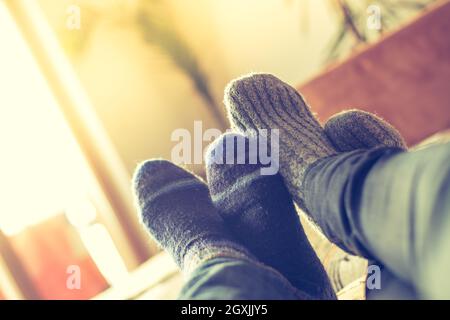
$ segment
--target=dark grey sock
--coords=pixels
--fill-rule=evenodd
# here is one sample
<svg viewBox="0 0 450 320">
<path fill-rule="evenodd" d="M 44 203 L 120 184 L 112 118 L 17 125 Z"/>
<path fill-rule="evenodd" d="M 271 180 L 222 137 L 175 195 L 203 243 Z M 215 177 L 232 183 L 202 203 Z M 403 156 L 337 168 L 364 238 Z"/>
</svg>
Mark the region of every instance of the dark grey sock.
<svg viewBox="0 0 450 320">
<path fill-rule="evenodd" d="M 212 198 L 219 212 L 243 245 L 247 247 L 260 261 L 274 268 L 284 275 L 295 287 L 317 299 L 332 299 L 336 298 L 326 273 L 321 263 L 310 244 L 304 232 L 290 195 L 284 184 L 282 177 L 278 174 L 272 175 L 262 175 L 260 170 L 263 166 L 256 156 L 254 164 L 250 164 L 249 139 L 241 135 L 233 134 L 225 134 L 211 145 L 206 157 L 208 181 Z M 257 150 L 253 149 L 251 155 L 258 154 Z M 244 146 L 241 150 L 236 146 Z"/>
<path fill-rule="evenodd" d="M 400 133 L 394 127 L 384 120 L 374 114 L 365 111 L 353 109 L 355 110 L 347 110 L 334 115 L 325 123 L 324 130 L 336 149 L 342 152 L 352 151 L 358 149 L 368 149 L 382 146 L 399 148 L 405 150 L 407 149 L 406 143 Z"/>
<path fill-rule="evenodd" d="M 172 255 L 175 261 L 182 270 L 188 273 L 207 260 L 218 257 L 231 257 L 249 259 L 253 259 L 251 254 L 241 245 L 236 242 L 212 203 L 207 185 L 198 177 L 168 161 L 162 160 L 149 160 L 140 165 L 137 169 L 133 180 L 134 184 L 134 190 L 138 207 L 143 222 L 150 233 L 159 244 Z"/>
</svg>

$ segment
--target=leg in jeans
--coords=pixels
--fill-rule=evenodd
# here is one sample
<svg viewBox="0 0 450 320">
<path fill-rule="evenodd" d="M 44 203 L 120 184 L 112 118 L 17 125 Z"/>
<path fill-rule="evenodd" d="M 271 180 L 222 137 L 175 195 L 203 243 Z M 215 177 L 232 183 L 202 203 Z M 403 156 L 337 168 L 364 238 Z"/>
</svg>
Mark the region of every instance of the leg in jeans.
<svg viewBox="0 0 450 320">
<path fill-rule="evenodd" d="M 216 258 L 205 262 L 191 274 L 187 282 L 184 286 L 179 296 L 179 299 L 186 300 L 194 300 L 198 299 L 213 300 L 304 300 L 312 298 L 295 288 L 277 271 L 260 263 L 242 259 L 228 258 Z"/>
<path fill-rule="evenodd" d="M 260 129 L 276 131 L 278 138 L 271 144 L 278 147 L 280 172 L 289 191 L 298 205 L 317 221 L 329 238 L 352 252 L 376 258 L 387 266 L 399 277 L 414 285 L 424 297 L 448 297 L 450 285 L 444 271 L 449 265 L 449 218 L 448 187 L 450 158 L 448 145 L 405 154 L 398 149 L 373 149 L 339 154 L 339 150 L 326 134 L 309 107 L 296 90 L 272 75 L 264 74 L 251 74 L 232 81 L 226 88 L 224 100 L 233 127 L 243 133 Z M 351 141 L 359 141 L 361 129 L 355 128 L 344 135 L 352 139 L 344 141 L 344 146 Z M 373 133 L 384 132 L 383 128 L 369 125 L 368 138 L 374 138 Z M 374 145 L 385 144 L 383 140 L 375 139 Z M 402 148 L 403 142 L 388 145 Z M 394 137 L 396 133 L 389 129 L 388 136 Z M 338 120 L 335 124 L 339 127 L 342 122 Z"/>
<path fill-rule="evenodd" d="M 308 169 L 305 176 L 305 203 L 311 216 L 327 236 L 331 240 L 347 251 L 380 261 L 398 277 L 413 285 L 424 298 L 450 298 L 450 281 L 446 274 L 450 264 L 450 144 L 443 144 L 412 152 L 402 152 L 398 149 L 388 148 L 379 148 L 366 151 L 361 150 L 345 153 L 319 160 Z"/>
</svg>

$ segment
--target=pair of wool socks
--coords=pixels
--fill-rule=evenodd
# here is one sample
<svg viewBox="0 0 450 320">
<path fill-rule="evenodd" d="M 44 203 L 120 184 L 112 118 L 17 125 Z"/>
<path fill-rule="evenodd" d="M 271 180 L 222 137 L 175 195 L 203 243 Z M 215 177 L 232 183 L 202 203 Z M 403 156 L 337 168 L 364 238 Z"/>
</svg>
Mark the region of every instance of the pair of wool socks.
<svg viewBox="0 0 450 320">
<path fill-rule="evenodd" d="M 212 199 L 209 194 L 207 185 L 198 178 L 183 169 L 163 160 L 148 161 L 139 167 L 134 178 L 136 196 L 143 221 L 154 238 L 170 253 L 181 268 L 188 272 L 207 260 L 222 256 L 261 261 L 282 273 L 294 286 L 315 298 L 331 298 L 335 297 L 323 268 L 307 240 L 294 209 L 291 199 L 280 175 L 263 176 L 260 170 L 263 166 L 259 160 L 250 165 L 248 144 L 250 140 L 239 135 L 227 135 L 220 138 L 210 149 L 207 170 Z M 231 83 L 226 92 L 225 101 L 235 127 L 243 131 L 258 129 L 280 129 L 281 146 L 280 151 L 281 168 L 290 191 L 301 204 L 301 178 L 306 167 L 319 159 L 332 155 L 339 151 L 383 145 L 405 147 L 397 131 L 377 117 L 358 111 L 347 112 L 332 118 L 322 129 L 300 96 L 294 90 L 271 75 L 251 75 Z M 246 161 L 241 165 L 234 156 L 234 163 L 221 163 L 218 153 L 223 156 L 228 154 L 226 139 L 242 139 L 246 147 L 240 151 Z M 291 178 L 285 176 L 297 169 L 299 173 Z M 238 149 L 233 141 L 233 148 Z"/>
<path fill-rule="evenodd" d="M 134 188 L 139 209 L 143 222 L 150 233 L 161 246 L 170 253 L 181 269 L 188 273 L 203 263 L 211 259 L 221 257 L 229 257 L 261 262 L 282 274 L 290 284 L 309 298 L 318 299 L 334 299 L 335 295 L 324 269 L 308 241 L 299 221 L 292 200 L 279 175 L 261 176 L 259 163 L 253 164 L 218 164 L 212 160 L 216 155 L 216 151 L 229 137 L 242 139 L 247 147 L 243 150 L 248 160 L 248 138 L 231 135 L 220 138 L 211 150 L 208 159 L 208 174 L 211 196 L 206 185 L 201 179 L 166 160 L 151 160 L 144 163 L 137 169 L 134 179 Z M 225 150 L 225 156 L 229 150 Z"/>
</svg>

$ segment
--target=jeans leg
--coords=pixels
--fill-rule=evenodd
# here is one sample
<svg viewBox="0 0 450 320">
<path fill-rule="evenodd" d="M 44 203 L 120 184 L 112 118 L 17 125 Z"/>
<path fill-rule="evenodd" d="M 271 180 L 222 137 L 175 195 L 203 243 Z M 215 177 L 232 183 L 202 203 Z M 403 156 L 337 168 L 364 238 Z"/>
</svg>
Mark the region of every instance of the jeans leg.
<svg viewBox="0 0 450 320">
<path fill-rule="evenodd" d="M 279 273 L 273 269 L 260 263 L 241 259 L 229 258 L 215 258 L 206 262 L 197 269 L 189 278 L 179 295 L 179 299 L 186 300 L 195 300 L 199 299 L 204 300 L 302 300 L 309 299 L 309 297 L 295 288 Z"/>
<path fill-rule="evenodd" d="M 349 252 L 378 260 L 400 278 L 411 284 L 425 297 L 433 298 L 450 297 L 450 281 L 446 274 L 450 267 L 450 144 L 446 143 L 411 152 L 402 152 L 396 149 L 380 148 L 367 151 L 359 150 L 320 160 L 309 169 L 305 178 L 305 202 L 312 217 L 329 239 Z"/>
</svg>

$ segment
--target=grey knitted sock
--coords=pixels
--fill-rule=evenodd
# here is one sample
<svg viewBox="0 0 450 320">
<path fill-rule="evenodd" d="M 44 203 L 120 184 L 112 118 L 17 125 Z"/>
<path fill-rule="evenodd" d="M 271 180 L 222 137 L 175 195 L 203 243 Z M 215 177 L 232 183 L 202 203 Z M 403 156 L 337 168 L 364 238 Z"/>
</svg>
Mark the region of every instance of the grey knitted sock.
<svg viewBox="0 0 450 320">
<path fill-rule="evenodd" d="M 149 232 L 162 247 L 171 254 L 177 264 L 184 272 L 189 273 L 200 264 L 210 259 L 218 257 L 230 257 L 254 260 L 251 254 L 242 246 L 236 242 L 212 203 L 207 185 L 198 177 L 168 161 L 162 160 L 149 160 L 140 165 L 137 169 L 133 180 L 135 194 L 139 211 L 143 221 Z"/>
<path fill-rule="evenodd" d="M 341 152 L 352 151 L 358 149 L 368 149 L 379 146 L 394 147 L 406 150 L 407 146 L 401 134 L 390 124 L 374 114 L 360 110 L 347 110 L 334 115 L 325 123 L 324 130 L 336 149 Z"/>
<path fill-rule="evenodd" d="M 245 247 L 249 249 L 260 261 L 282 273 L 296 288 L 316 299 L 336 299 L 335 295 L 327 275 L 320 261 L 308 240 L 304 231 L 290 195 L 280 174 L 270 175 L 261 174 L 262 163 L 258 156 L 252 161 L 252 155 L 257 152 L 247 137 L 237 134 L 228 133 L 223 135 L 211 144 L 206 155 L 207 175 L 211 195 L 214 203 L 230 228 Z"/>
<path fill-rule="evenodd" d="M 303 201 L 303 178 L 307 167 L 322 158 L 336 154 L 334 148 L 318 122 L 302 98 L 295 89 L 270 74 L 251 74 L 230 82 L 226 89 L 224 101 L 233 126 L 243 133 L 254 130 L 263 129 L 279 129 L 279 150 L 280 172 L 289 190 L 297 204 L 306 211 Z"/>
</svg>

